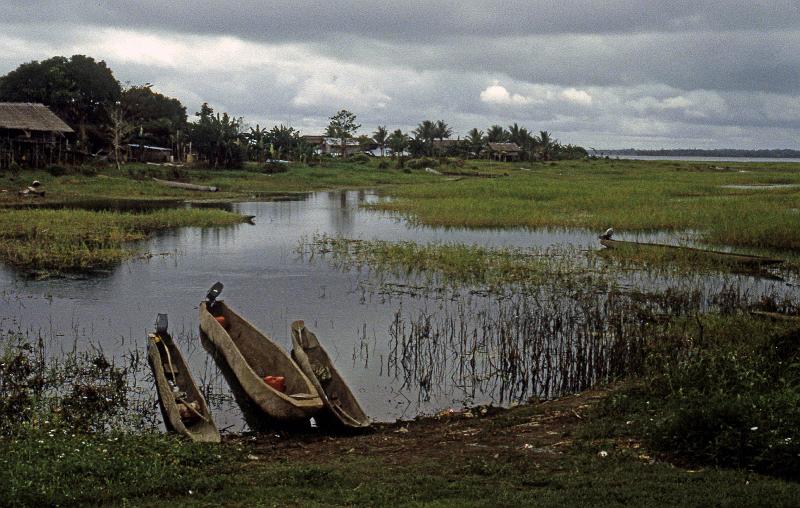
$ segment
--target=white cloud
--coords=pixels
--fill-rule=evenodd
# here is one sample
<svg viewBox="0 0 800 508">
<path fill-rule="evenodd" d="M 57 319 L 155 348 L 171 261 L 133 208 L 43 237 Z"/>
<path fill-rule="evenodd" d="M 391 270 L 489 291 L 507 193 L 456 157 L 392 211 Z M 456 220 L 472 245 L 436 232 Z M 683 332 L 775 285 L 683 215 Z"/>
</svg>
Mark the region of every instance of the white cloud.
<svg viewBox="0 0 800 508">
<path fill-rule="evenodd" d="M 509 105 L 515 104 L 518 105 L 530 103 L 531 99 L 520 94 L 512 94 L 503 86 L 496 82 L 479 93 L 481 101 L 492 104 Z"/>
<path fill-rule="evenodd" d="M 588 92 L 584 90 L 580 90 L 573 88 L 567 88 L 560 93 L 561 98 L 567 101 L 586 106 L 591 105 L 593 98 Z"/>
</svg>

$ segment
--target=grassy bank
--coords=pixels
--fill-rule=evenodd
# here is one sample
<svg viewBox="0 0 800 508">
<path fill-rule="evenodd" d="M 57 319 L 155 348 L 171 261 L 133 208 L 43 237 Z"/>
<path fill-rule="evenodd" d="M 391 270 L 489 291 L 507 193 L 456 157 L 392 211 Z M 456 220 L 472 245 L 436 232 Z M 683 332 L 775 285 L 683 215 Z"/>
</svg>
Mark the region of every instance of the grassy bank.
<svg viewBox="0 0 800 508">
<path fill-rule="evenodd" d="M 63 209 L 54 210 L 11 209 L 0 212 L 0 261 L 27 272 L 48 273 L 87 271 L 109 268 L 138 253 L 131 242 L 142 240 L 155 231 L 188 226 L 202 227 L 231 225 L 244 221 L 240 215 L 220 210 L 208 209 L 181 209 L 159 210 L 141 214 Z"/>
</svg>

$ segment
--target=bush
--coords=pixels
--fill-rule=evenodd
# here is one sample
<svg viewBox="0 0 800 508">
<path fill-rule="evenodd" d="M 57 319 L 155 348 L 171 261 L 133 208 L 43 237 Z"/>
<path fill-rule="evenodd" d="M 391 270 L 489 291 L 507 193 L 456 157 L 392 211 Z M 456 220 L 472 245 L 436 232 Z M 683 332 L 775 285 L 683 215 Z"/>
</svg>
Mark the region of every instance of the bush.
<svg viewBox="0 0 800 508">
<path fill-rule="evenodd" d="M 347 161 L 358 164 L 365 164 L 369 163 L 370 159 L 370 157 L 364 153 L 356 153 L 349 157 Z"/>
<path fill-rule="evenodd" d="M 263 173 L 272 174 L 283 173 L 288 171 L 288 164 L 281 163 L 272 161 L 267 161 L 264 165 L 262 169 Z"/>
<path fill-rule="evenodd" d="M 423 157 L 421 158 L 413 159 L 406 161 L 406 166 L 412 169 L 423 169 L 427 167 L 433 168 L 438 167 L 439 163 L 440 162 L 435 159 L 427 157 Z"/>
<path fill-rule="evenodd" d="M 58 177 L 66 175 L 72 174 L 72 170 L 64 166 L 58 165 L 50 165 L 45 168 L 46 172 L 55 177 Z"/>
<path fill-rule="evenodd" d="M 800 384 L 800 331 L 796 330 L 786 334 L 771 334 L 743 325 L 738 319 L 728 319 L 721 333 L 711 339 L 714 343 L 692 348 L 682 347 L 688 353 L 680 358 L 665 348 L 650 359 L 652 372 L 645 378 L 644 386 L 612 398 L 605 405 L 604 412 L 617 415 L 617 419 L 634 420 L 638 422 L 633 432 L 640 435 L 649 447 L 686 463 L 745 468 L 796 480 L 800 479 Z"/>
<path fill-rule="evenodd" d="M 381 159 L 383 160 L 380 160 L 377 167 L 378 167 L 378 169 L 384 170 L 389 168 L 389 162 L 385 160 Z"/>
</svg>

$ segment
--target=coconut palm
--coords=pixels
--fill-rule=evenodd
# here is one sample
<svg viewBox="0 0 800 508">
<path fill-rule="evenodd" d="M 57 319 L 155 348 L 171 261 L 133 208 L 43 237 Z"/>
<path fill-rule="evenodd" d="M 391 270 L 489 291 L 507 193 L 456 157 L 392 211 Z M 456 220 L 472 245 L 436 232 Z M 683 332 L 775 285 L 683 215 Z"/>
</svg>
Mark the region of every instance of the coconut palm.
<svg viewBox="0 0 800 508">
<path fill-rule="evenodd" d="M 409 136 L 403 133 L 400 129 L 396 129 L 393 133 L 389 135 L 387 139 L 387 143 L 393 153 L 393 157 L 399 154 L 402 154 L 404 150 L 408 147 L 409 143 Z"/>
<path fill-rule="evenodd" d="M 452 130 L 444 120 L 439 120 L 435 123 L 434 130 L 434 134 L 435 138 L 439 139 L 441 148 L 442 143 L 445 138 L 449 138 L 452 134 Z"/>
<path fill-rule="evenodd" d="M 493 125 L 486 131 L 486 138 L 487 142 L 497 143 L 500 142 L 506 142 L 508 139 L 508 133 L 502 126 L 498 125 Z"/>
<path fill-rule="evenodd" d="M 385 147 L 387 143 L 388 132 L 386 126 L 378 126 L 376 130 L 373 134 L 373 139 L 379 146 L 381 150 L 381 157 L 384 157 L 385 151 Z"/>
<path fill-rule="evenodd" d="M 436 124 L 429 120 L 425 120 L 418 125 L 416 129 L 413 130 L 414 137 L 422 143 L 426 148 L 428 155 L 432 155 L 433 141 L 437 135 Z"/>
<path fill-rule="evenodd" d="M 546 131 L 540 131 L 540 132 L 537 138 L 538 151 L 542 159 L 546 161 L 551 159 L 552 154 L 554 149 L 557 143 L 552 137 L 550 133 Z"/>
<path fill-rule="evenodd" d="M 468 144 L 470 152 L 472 152 L 476 157 L 480 153 L 483 148 L 484 140 L 484 136 L 483 131 L 476 128 L 474 128 L 468 132 L 466 140 Z"/>
</svg>

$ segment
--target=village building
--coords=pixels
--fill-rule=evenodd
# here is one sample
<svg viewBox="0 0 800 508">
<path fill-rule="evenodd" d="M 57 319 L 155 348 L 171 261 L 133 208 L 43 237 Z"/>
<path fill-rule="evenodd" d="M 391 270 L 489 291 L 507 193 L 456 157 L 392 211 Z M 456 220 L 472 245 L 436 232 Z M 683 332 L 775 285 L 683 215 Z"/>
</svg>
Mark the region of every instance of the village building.
<svg viewBox="0 0 800 508">
<path fill-rule="evenodd" d="M 304 135 L 300 138 L 315 147 L 315 154 L 321 155 L 342 156 L 342 144 L 340 138 L 331 137 L 319 135 Z M 348 156 L 362 151 L 361 143 L 355 138 L 348 138 L 345 144 L 345 155 Z"/>
<path fill-rule="evenodd" d="M 486 149 L 489 158 L 493 160 L 505 162 L 518 161 L 520 157 L 521 148 L 515 143 L 495 143 L 489 142 Z"/>
<path fill-rule="evenodd" d="M 79 162 L 74 159 L 79 155 L 70 149 L 69 141 L 66 136 L 74 132 L 71 128 L 48 108 L 40 103 L 0 103 L 0 170 L 9 168 L 14 163 L 25 167 L 40 168 L 48 165 Z"/>
<path fill-rule="evenodd" d="M 137 144 L 128 144 L 126 157 L 128 161 L 148 162 L 159 163 L 172 162 L 174 159 L 173 154 L 173 150 L 170 148 L 156 146 Z"/>
</svg>

